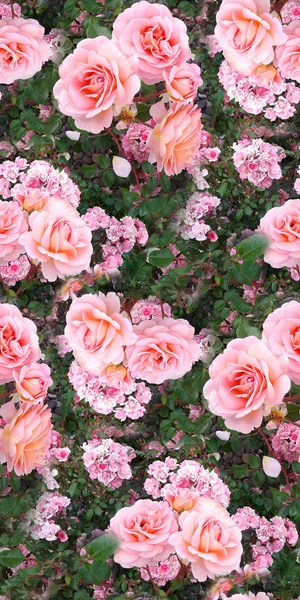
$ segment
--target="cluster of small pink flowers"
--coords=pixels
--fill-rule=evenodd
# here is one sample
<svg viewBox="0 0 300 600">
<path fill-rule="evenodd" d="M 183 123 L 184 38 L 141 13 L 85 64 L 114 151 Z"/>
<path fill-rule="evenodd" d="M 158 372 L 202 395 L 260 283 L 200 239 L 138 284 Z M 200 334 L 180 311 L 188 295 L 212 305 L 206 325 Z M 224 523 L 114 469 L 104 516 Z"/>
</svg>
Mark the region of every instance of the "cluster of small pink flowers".
<svg viewBox="0 0 300 600">
<path fill-rule="evenodd" d="M 142 123 L 131 123 L 126 132 L 122 137 L 121 143 L 125 154 L 126 159 L 130 162 L 134 160 L 141 164 L 144 161 L 148 161 L 150 150 L 147 146 L 147 141 L 149 134 L 151 130 L 146 124 Z M 152 124 L 151 120 L 149 124 Z"/>
<path fill-rule="evenodd" d="M 294 184 L 294 188 L 298 195 L 299 193 L 300 195 L 300 166 L 297 170 L 297 174 L 299 175 L 298 179 L 297 177 Z"/>
<path fill-rule="evenodd" d="M 156 461 L 149 466 L 148 471 L 150 477 L 146 479 L 144 485 L 146 492 L 155 499 L 162 497 L 168 501 L 171 497 L 175 497 L 182 494 L 182 490 L 187 490 L 189 498 L 196 497 L 204 497 L 213 499 L 217 501 L 225 507 L 228 506 L 230 499 L 230 492 L 228 486 L 224 483 L 215 470 L 209 471 L 203 467 L 200 463 L 192 460 L 184 460 L 179 466 L 176 460 L 168 457 L 163 461 Z"/>
<path fill-rule="evenodd" d="M 38 473 L 43 476 L 43 480 L 48 490 L 53 490 L 59 488 L 59 485 L 55 478 L 58 474 L 57 468 L 52 468 L 55 463 L 67 462 L 71 451 L 68 447 L 62 447 L 62 442 L 60 434 L 56 430 L 52 430 L 50 434 L 50 447 L 46 455 L 45 460 L 43 465 L 37 468 Z"/>
<path fill-rule="evenodd" d="M 243 285 L 243 298 L 248 302 L 254 306 L 255 306 L 256 300 L 258 296 L 264 292 L 264 288 L 261 281 L 255 281 L 252 286 Z"/>
<path fill-rule="evenodd" d="M 66 52 L 64 47 L 67 39 L 63 30 L 61 29 L 53 28 L 48 34 L 44 36 L 45 41 L 49 44 L 51 51 L 50 60 L 55 63 L 60 63 L 64 57 Z"/>
<path fill-rule="evenodd" d="M 46 122 L 54 112 L 54 110 L 52 106 L 50 105 L 41 105 L 40 103 L 39 108 L 39 118 L 42 122 Z"/>
<path fill-rule="evenodd" d="M 211 34 L 206 36 L 205 41 L 208 50 L 208 54 L 210 57 L 214 57 L 217 53 L 222 51 L 222 49 L 215 35 Z"/>
<path fill-rule="evenodd" d="M 185 209 L 179 212 L 179 217 L 183 224 L 181 231 L 181 237 L 184 239 L 195 239 L 198 241 L 202 241 L 208 239 L 215 242 L 218 238 L 217 234 L 213 231 L 209 225 L 205 223 L 204 218 L 211 217 L 215 214 L 215 209 L 219 206 L 220 202 L 219 198 L 206 193 L 194 192 L 188 201 Z"/>
<path fill-rule="evenodd" d="M 202 328 L 198 334 L 194 336 L 194 340 L 198 343 L 201 349 L 201 354 L 199 360 L 205 363 L 210 363 L 213 358 L 215 354 L 214 345 L 216 341 L 216 337 L 213 330 L 206 328 Z"/>
<path fill-rule="evenodd" d="M 300 421 L 297 421 L 297 424 L 289 423 L 284 423 L 280 424 L 275 434 L 271 437 L 271 442 L 273 449 L 276 454 L 276 458 L 280 461 L 284 460 L 290 463 L 294 461 L 296 462 L 300 461 Z"/>
<path fill-rule="evenodd" d="M 242 180 L 247 179 L 248 181 L 261 188 L 267 188 L 271 186 L 273 179 L 279 179 L 283 176 L 279 163 L 286 155 L 282 148 L 276 145 L 269 144 L 260 138 L 254 139 L 249 139 L 245 138 L 233 144 L 233 162 Z"/>
<path fill-rule="evenodd" d="M 119 488 L 122 484 L 123 480 L 127 480 L 132 478 L 132 472 L 129 464 L 136 456 L 134 451 L 131 447 L 114 442 L 112 438 L 102 439 L 98 437 L 94 438 L 83 444 L 83 461 L 91 479 L 94 480 L 96 479 L 107 487 L 115 489 Z"/>
<path fill-rule="evenodd" d="M 12 17 L 12 13 L 10 0 L 0 0 L 0 19 L 3 17 Z M 16 17 L 21 17 L 21 8 L 19 4 L 15 3 L 13 3 L 13 7 L 14 13 Z"/>
<path fill-rule="evenodd" d="M 23 544 L 18 544 L 18 548 L 22 553 L 24 556 L 24 560 L 16 567 L 11 569 L 14 576 L 16 575 L 19 570 L 36 566 L 37 562 L 36 558 L 34 556 L 28 548 Z M 1 600 L 1 596 L 0 595 L 0 600 Z"/>
<path fill-rule="evenodd" d="M 181 564 L 176 555 L 171 555 L 167 560 L 161 561 L 154 565 L 147 568 L 149 569 L 143 568 L 140 569 L 140 574 L 143 580 L 149 581 L 151 576 L 152 581 L 159 587 L 165 586 L 167 582 L 176 579 L 181 567 Z"/>
<path fill-rule="evenodd" d="M 70 367 L 68 376 L 71 383 L 75 389 L 78 401 L 84 399 L 97 413 L 107 415 L 113 413 L 118 420 L 124 421 L 128 418 L 135 420 L 141 418 L 146 411 L 146 405 L 150 402 L 152 395 L 150 389 L 142 382 L 137 384 L 128 374 L 124 381 L 119 381 L 119 388 L 108 386 L 105 377 L 97 377 L 86 373 L 75 360 Z"/>
<path fill-rule="evenodd" d="M 110 579 L 106 581 L 100 586 L 96 585 L 93 585 L 93 599 L 96 600 L 106 600 L 113 592 L 113 585 L 112 587 L 113 581 Z"/>
<path fill-rule="evenodd" d="M 187 262 L 186 258 L 185 257 L 177 248 L 175 244 L 170 244 L 169 243 L 168 248 L 172 253 L 174 256 L 174 261 L 169 265 L 168 266 L 161 269 L 163 274 L 165 275 L 168 271 L 177 268 L 181 268 L 186 266 Z"/>
<path fill-rule="evenodd" d="M 31 264 L 28 259 L 26 255 L 22 255 L 17 259 L 10 262 L 6 265 L 0 267 L 0 279 L 8 286 L 14 286 L 17 282 L 22 280 L 26 278 L 31 268 Z"/>
<path fill-rule="evenodd" d="M 300 0 L 288 0 L 283 6 L 280 13 L 281 19 L 283 23 L 287 23 L 293 20 L 295 20 L 300 19 Z"/>
<path fill-rule="evenodd" d="M 135 324 L 141 321 L 150 319 L 153 317 L 163 317 L 161 316 L 171 317 L 172 316 L 170 304 L 166 303 L 161 304 L 158 298 L 154 296 L 150 296 L 146 299 L 142 299 L 137 301 L 133 306 L 130 311 L 131 321 Z"/>
<path fill-rule="evenodd" d="M 35 509 L 30 510 L 27 514 L 23 525 L 25 529 L 29 528 L 32 539 L 44 539 L 48 541 L 52 541 L 57 540 L 62 541 L 66 541 L 68 538 L 67 534 L 55 522 L 56 517 L 65 511 L 70 504 L 70 499 L 56 492 L 51 493 L 47 492 L 42 495 L 38 501 Z"/>
</svg>

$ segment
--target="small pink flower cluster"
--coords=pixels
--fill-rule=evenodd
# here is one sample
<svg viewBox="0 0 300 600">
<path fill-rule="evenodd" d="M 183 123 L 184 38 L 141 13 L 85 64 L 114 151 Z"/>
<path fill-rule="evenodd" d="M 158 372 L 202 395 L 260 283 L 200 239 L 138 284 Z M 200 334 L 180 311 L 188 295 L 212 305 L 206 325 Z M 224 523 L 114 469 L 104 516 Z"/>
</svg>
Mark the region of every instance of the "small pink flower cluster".
<svg viewBox="0 0 300 600">
<path fill-rule="evenodd" d="M 205 223 L 204 218 L 210 217 L 214 215 L 215 209 L 219 206 L 220 202 L 219 198 L 206 193 L 194 192 L 188 201 L 185 209 L 180 214 L 183 224 L 181 232 L 181 237 L 184 239 L 195 239 L 198 241 L 203 241 L 207 239 L 211 241 L 216 241 L 218 238 L 217 234 L 211 229 L 210 225 Z"/>
<path fill-rule="evenodd" d="M 297 174 L 299 175 L 298 179 L 297 177 L 294 184 L 294 188 L 297 193 L 300 194 L 300 172 L 300 167 L 297 170 Z"/>
<path fill-rule="evenodd" d="M 281 179 L 282 173 L 279 163 L 286 155 L 282 148 L 276 145 L 269 144 L 260 138 L 254 139 L 249 139 L 245 138 L 233 144 L 233 162 L 242 180 L 246 179 L 250 182 L 259 187 L 265 189 L 271 186 L 273 179 Z"/>
<path fill-rule="evenodd" d="M 144 161 L 148 161 L 150 152 L 150 148 L 147 144 L 148 137 L 151 130 L 146 124 L 142 123 L 131 123 L 126 132 L 122 137 L 121 143 L 126 157 L 129 162 L 133 160 L 137 161 L 138 163 L 142 163 Z M 156 124 L 154 120 L 148 121 L 151 125 Z"/>
<path fill-rule="evenodd" d="M 23 544 L 18 544 L 18 548 L 22 553 L 24 555 L 24 559 L 21 564 L 20 564 L 16 567 L 12 568 L 12 572 L 14 576 L 18 573 L 19 570 L 36 566 L 37 562 L 36 558 L 34 556 L 30 550 Z M 5 597 L 0 596 L 0 600 Z M 7 598 L 4 599 L 7 600 Z"/>
<path fill-rule="evenodd" d="M 8 286 L 14 286 L 17 282 L 22 280 L 26 278 L 31 268 L 31 264 L 28 259 L 26 255 L 22 255 L 18 258 L 10 262 L 3 266 L 0 266 L 0 277 L 3 282 Z"/>
<path fill-rule="evenodd" d="M 181 567 L 181 563 L 175 554 L 167 559 L 159 562 L 155 565 L 140 569 L 140 574 L 143 580 L 149 581 L 151 575 L 151 580 L 159 587 L 165 586 L 167 582 L 176 579 Z"/>
<path fill-rule="evenodd" d="M 63 531 L 59 525 L 55 523 L 55 519 L 60 513 L 64 513 L 66 509 L 70 504 L 70 499 L 56 492 L 52 493 L 46 492 L 40 498 L 37 503 L 36 508 L 31 510 L 27 513 L 24 525 L 25 529 L 30 531 L 31 537 L 36 540 L 40 539 L 44 539 L 48 541 L 53 541 L 57 540 L 64 543 L 68 538 L 67 534 Z"/>
<path fill-rule="evenodd" d="M 137 301 L 133 306 L 130 311 L 130 316 L 133 324 L 139 323 L 141 321 L 147 320 L 153 317 L 161 317 L 165 316 L 170 317 L 172 316 L 171 310 L 171 306 L 167 303 L 161 304 L 158 298 L 154 296 L 149 296 L 146 300 L 142 299 Z"/>
<path fill-rule="evenodd" d="M 210 363 L 215 354 L 214 348 L 214 344 L 216 341 L 216 337 L 213 330 L 206 328 L 202 328 L 198 334 L 194 336 L 194 340 L 199 344 L 201 351 L 199 360 L 205 363 Z"/>
<path fill-rule="evenodd" d="M 9 0 L 0 0 L 0 19 L 3 17 L 12 17 L 12 15 L 11 4 Z M 12 4 L 15 16 L 16 17 L 21 17 L 21 8 L 19 4 L 15 3 Z"/>
<path fill-rule="evenodd" d="M 50 447 L 46 454 L 43 465 L 42 465 L 37 468 L 37 472 L 41 475 L 46 486 L 48 490 L 53 490 L 59 488 L 59 485 L 55 478 L 58 474 L 57 469 L 52 467 L 58 462 L 65 462 L 67 461 L 71 451 L 68 447 L 62 447 L 62 442 L 60 434 L 56 431 L 52 429 L 50 436 Z"/>
<path fill-rule="evenodd" d="M 300 0 L 288 0 L 283 6 L 280 13 L 281 19 L 283 23 L 288 23 L 291 21 L 300 19 Z"/>
<path fill-rule="evenodd" d="M 280 424 L 275 434 L 271 437 L 271 442 L 273 449 L 276 454 L 276 458 L 280 461 L 284 460 L 290 463 L 294 461 L 296 462 L 300 461 L 300 421 L 297 421 L 295 425 L 292 423 L 284 423 Z"/>
<path fill-rule="evenodd" d="M 122 484 L 123 480 L 127 480 L 132 478 L 132 472 L 129 464 L 136 456 L 134 451 L 131 447 L 117 443 L 112 438 L 103 439 L 95 437 L 89 441 L 84 443 L 82 447 L 84 451 L 83 456 L 83 461 L 91 479 L 94 480 L 96 479 L 107 487 L 115 489 L 119 488 Z"/>
<path fill-rule="evenodd" d="M 114 413 L 115 418 L 124 421 L 128 418 L 135 420 L 141 418 L 144 414 L 146 410 L 145 405 L 149 403 L 152 397 L 150 389 L 143 383 L 135 383 L 127 373 L 125 380 L 119 380 L 118 387 L 113 387 L 107 384 L 105 377 L 98 376 L 94 376 L 85 372 L 75 360 L 71 365 L 69 371 L 69 379 L 75 390 L 79 400 L 84 399 L 97 413 L 106 415 Z M 112 384 L 117 385 L 116 379 Z"/>
</svg>

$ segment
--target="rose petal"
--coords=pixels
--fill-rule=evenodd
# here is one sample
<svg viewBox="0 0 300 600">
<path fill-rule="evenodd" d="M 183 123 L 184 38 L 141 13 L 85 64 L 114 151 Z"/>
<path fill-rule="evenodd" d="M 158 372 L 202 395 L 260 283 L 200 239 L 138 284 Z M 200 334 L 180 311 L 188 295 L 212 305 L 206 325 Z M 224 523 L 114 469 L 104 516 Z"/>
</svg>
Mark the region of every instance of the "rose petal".
<svg viewBox="0 0 300 600">
<path fill-rule="evenodd" d="M 277 478 L 279 475 L 281 471 L 281 466 L 278 460 L 271 457 L 265 456 L 264 455 L 262 462 L 263 469 L 266 475 L 270 477 Z"/>
<path fill-rule="evenodd" d="M 231 433 L 227 431 L 221 431 L 219 430 L 215 432 L 217 437 L 222 440 L 224 441 L 228 441 L 231 435 Z"/>
<path fill-rule="evenodd" d="M 117 175 L 124 178 L 128 177 L 131 171 L 131 166 L 128 160 L 125 159 L 114 155 L 112 163 L 113 169 L 116 175 Z"/>
</svg>

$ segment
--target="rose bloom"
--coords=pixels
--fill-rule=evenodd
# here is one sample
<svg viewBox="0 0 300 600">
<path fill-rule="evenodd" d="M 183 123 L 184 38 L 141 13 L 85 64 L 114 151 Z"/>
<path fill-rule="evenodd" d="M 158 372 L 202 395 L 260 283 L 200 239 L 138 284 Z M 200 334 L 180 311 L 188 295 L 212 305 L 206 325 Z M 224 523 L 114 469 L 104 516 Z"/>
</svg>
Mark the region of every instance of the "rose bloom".
<svg viewBox="0 0 300 600">
<path fill-rule="evenodd" d="M 189 488 L 174 487 L 173 485 L 167 484 L 163 490 L 163 497 L 174 510 L 178 512 L 196 510 L 198 510 L 199 505 L 201 504 L 200 497 L 198 492 Z"/>
<path fill-rule="evenodd" d="M 21 185 L 20 188 L 14 195 L 14 199 L 19 203 L 22 208 L 28 212 L 35 210 L 41 210 L 44 206 L 46 202 L 50 195 L 45 191 L 44 191 L 39 188 L 25 188 Z"/>
<path fill-rule="evenodd" d="M 274 47 L 285 43 L 287 36 L 283 33 L 282 26 L 279 20 L 270 14 L 270 0 L 223 0 L 216 17 L 217 24 L 215 30 L 215 34 L 222 48 L 225 57 L 229 64 L 237 71 L 245 75 L 252 75 L 255 71 L 256 67 L 261 63 L 267 65 L 273 61 L 274 57 Z"/>
<path fill-rule="evenodd" d="M 0 266 L 6 265 L 10 261 L 17 259 L 24 250 L 24 247 L 19 242 L 20 235 L 24 232 L 28 230 L 28 226 L 25 214 L 20 208 L 17 202 L 11 201 L 0 201 Z"/>
<path fill-rule="evenodd" d="M 135 56 L 139 59 L 138 75 L 144 83 L 151 84 L 163 81 L 163 71 L 170 70 L 174 65 L 178 65 L 190 59 L 189 42 L 184 22 L 173 17 L 170 11 L 167 7 L 157 3 L 151 4 L 145 0 L 134 4 L 120 14 L 114 22 L 112 39 L 116 42 L 127 57 Z"/>
<path fill-rule="evenodd" d="M 32 363 L 29 365 L 24 365 L 19 372 L 14 370 L 13 375 L 17 392 L 23 402 L 29 402 L 33 404 L 36 404 L 44 401 L 47 395 L 48 387 L 50 387 L 53 382 L 50 376 L 51 371 L 48 365 L 43 363 Z"/>
<path fill-rule="evenodd" d="M 260 221 L 260 232 L 264 234 L 270 241 L 270 245 L 264 255 L 264 260 L 274 268 L 289 267 L 295 267 L 300 265 L 300 199 L 293 199 L 285 202 L 283 206 L 271 208 Z"/>
<path fill-rule="evenodd" d="M 268 66 L 260 64 L 256 69 L 252 77 L 252 78 L 258 86 L 266 88 L 270 88 L 273 86 L 273 82 L 280 84 L 283 81 L 277 69 L 272 64 Z"/>
<path fill-rule="evenodd" d="M 203 393 L 208 402 L 209 410 L 214 414 L 223 417 L 227 428 L 244 433 L 249 433 L 255 428 L 260 426 L 264 414 L 268 414 L 272 406 L 280 404 L 290 388 L 290 380 L 287 374 L 288 358 L 284 356 L 278 358 L 267 348 L 263 342 L 254 336 L 232 340 L 223 353 L 215 358 L 209 368 L 210 379 L 203 388 Z"/>
<path fill-rule="evenodd" d="M 230 597 L 230 600 L 270 600 L 270 597 L 266 594 L 264 592 L 260 592 L 256 595 L 251 592 L 250 592 L 246 594 L 235 594 Z"/>
<path fill-rule="evenodd" d="M 131 321 L 120 313 L 120 300 L 113 291 L 105 295 L 99 291 L 98 295 L 86 294 L 73 300 L 66 317 L 65 335 L 72 349 L 76 359 L 83 369 L 89 373 L 100 375 L 105 374 L 108 364 L 117 365 L 123 361 L 124 355 L 124 346 L 136 343 L 137 336 L 133 333 Z"/>
<path fill-rule="evenodd" d="M 171 100 L 176 102 L 180 102 L 186 104 L 193 101 L 196 97 L 199 86 L 201 86 L 203 82 L 200 68 L 197 64 L 184 63 L 179 66 L 173 66 L 170 71 L 163 71 L 163 75 L 165 82 L 167 91 Z"/>
<path fill-rule="evenodd" d="M 147 140 L 147 146 L 150 150 L 149 163 L 157 163 L 157 168 L 160 173 L 163 169 L 168 176 L 179 174 L 182 170 L 194 164 L 195 157 L 200 145 L 200 132 L 202 128 L 201 117 L 201 110 L 197 106 L 190 103 L 185 106 L 181 103 L 173 102 L 168 111 L 160 106 L 159 109 L 163 111 L 162 115 L 158 116 L 158 106 L 154 105 L 150 111 L 151 115 L 158 121 L 155 127 L 151 130 Z"/>
<path fill-rule="evenodd" d="M 150 321 L 146 320 L 133 327 L 134 332 L 137 336 L 137 340 L 133 345 L 126 348 L 126 356 L 132 377 L 144 379 L 149 383 L 160 384 L 169 379 L 178 379 L 191 370 L 194 362 L 200 359 L 200 347 L 194 340 L 194 329 L 186 320 L 182 319 L 165 318 L 153 317 Z"/>
<path fill-rule="evenodd" d="M 140 87 L 140 80 L 136 73 L 139 59 L 135 56 L 126 57 L 111 40 L 103 36 L 80 41 L 73 53 L 68 56 L 59 67 L 60 80 L 54 86 L 53 93 L 58 102 L 59 108 L 62 113 L 74 118 L 76 127 L 94 133 L 98 133 L 111 125 L 114 113 L 113 106 L 130 104 Z"/>
<path fill-rule="evenodd" d="M 122 388 L 123 384 L 131 385 L 132 379 L 128 370 L 123 364 L 115 365 L 111 364 L 106 367 L 100 376 L 105 380 L 105 383 L 109 386 L 118 389 Z"/>
<path fill-rule="evenodd" d="M 39 359 L 40 355 L 39 343 L 36 326 L 30 319 L 24 318 L 19 310 L 16 306 L 1 302 L 0 307 L 0 384 L 7 383 L 13 381 L 13 371 L 20 370 L 23 366 Z"/>
<path fill-rule="evenodd" d="M 263 327 L 263 340 L 271 350 L 274 355 L 278 357 L 284 356 L 288 357 L 289 361 L 287 374 L 296 385 L 300 385 L 300 302 L 295 301 L 291 301 L 284 304 L 269 315 L 265 321 Z"/>
<path fill-rule="evenodd" d="M 43 63 L 49 59 L 50 55 L 50 47 L 44 40 L 44 29 L 36 20 L 32 19 L 15 18 L 3 17 L 0 21 L 0 83 L 5 84 L 10 84 L 19 79 L 23 80 L 33 77 L 37 72 L 41 70 Z"/>
<path fill-rule="evenodd" d="M 300 83 L 300 22 L 296 19 L 284 27 L 284 31 L 287 36 L 287 41 L 282 45 L 276 49 L 276 56 L 281 75 L 284 78 L 292 79 Z"/>
<path fill-rule="evenodd" d="M 116 536 L 120 543 L 120 545 L 114 556 L 114 561 L 125 568 L 140 567 L 156 564 L 159 561 L 167 559 L 173 550 L 169 543 L 170 535 L 178 529 L 175 514 L 166 502 L 144 499 L 136 501 L 132 506 L 123 508 L 117 512 L 110 522 L 109 532 Z"/>
<path fill-rule="evenodd" d="M 202 498 L 201 505 L 197 511 L 183 512 L 179 517 L 179 531 L 171 535 L 169 541 L 174 547 L 176 552 L 180 558 L 191 563 L 192 576 L 202 582 L 209 578 L 213 579 L 217 576 L 227 575 L 239 567 L 243 549 L 241 542 L 242 534 L 239 528 L 234 524 L 225 508 L 216 501 Z"/>
<path fill-rule="evenodd" d="M 44 210 L 40 212 L 34 211 L 29 217 L 29 225 L 31 230 L 23 234 L 20 238 L 20 243 L 23 244 L 29 257 L 40 261 L 43 276 L 49 281 L 56 281 L 57 277 L 62 279 L 67 276 L 76 275 L 89 268 L 93 248 L 91 243 L 92 233 L 80 217 L 73 216 L 71 206 L 69 218 L 64 210 L 61 214 L 60 210 L 51 212 Z"/>
<path fill-rule="evenodd" d="M 51 420 L 51 410 L 44 405 L 39 404 L 35 406 L 24 402 L 18 410 L 14 407 L 13 403 L 9 402 L 2 406 L 0 410 L 0 414 L 8 422 L 0 432 L 0 463 L 7 462 L 7 469 L 10 473 L 14 468 L 16 475 L 20 476 L 29 474 L 34 469 L 39 466 L 43 465 L 47 452 L 50 446 L 50 436 L 52 427 Z"/>
</svg>

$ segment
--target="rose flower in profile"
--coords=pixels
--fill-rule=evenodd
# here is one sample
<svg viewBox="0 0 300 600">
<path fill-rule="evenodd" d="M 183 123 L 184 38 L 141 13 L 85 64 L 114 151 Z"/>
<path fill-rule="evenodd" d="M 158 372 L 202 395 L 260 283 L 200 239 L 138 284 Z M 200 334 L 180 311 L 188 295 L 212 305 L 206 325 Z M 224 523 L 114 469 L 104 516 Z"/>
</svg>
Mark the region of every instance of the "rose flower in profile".
<svg viewBox="0 0 300 600">
<path fill-rule="evenodd" d="M 13 375 L 15 382 L 17 392 L 23 402 L 28 402 L 34 404 L 44 401 L 47 395 L 48 388 L 53 382 L 50 375 L 51 371 L 48 365 L 41 363 L 31 363 L 33 364 L 23 366 L 20 371 L 14 371 Z"/>
</svg>

